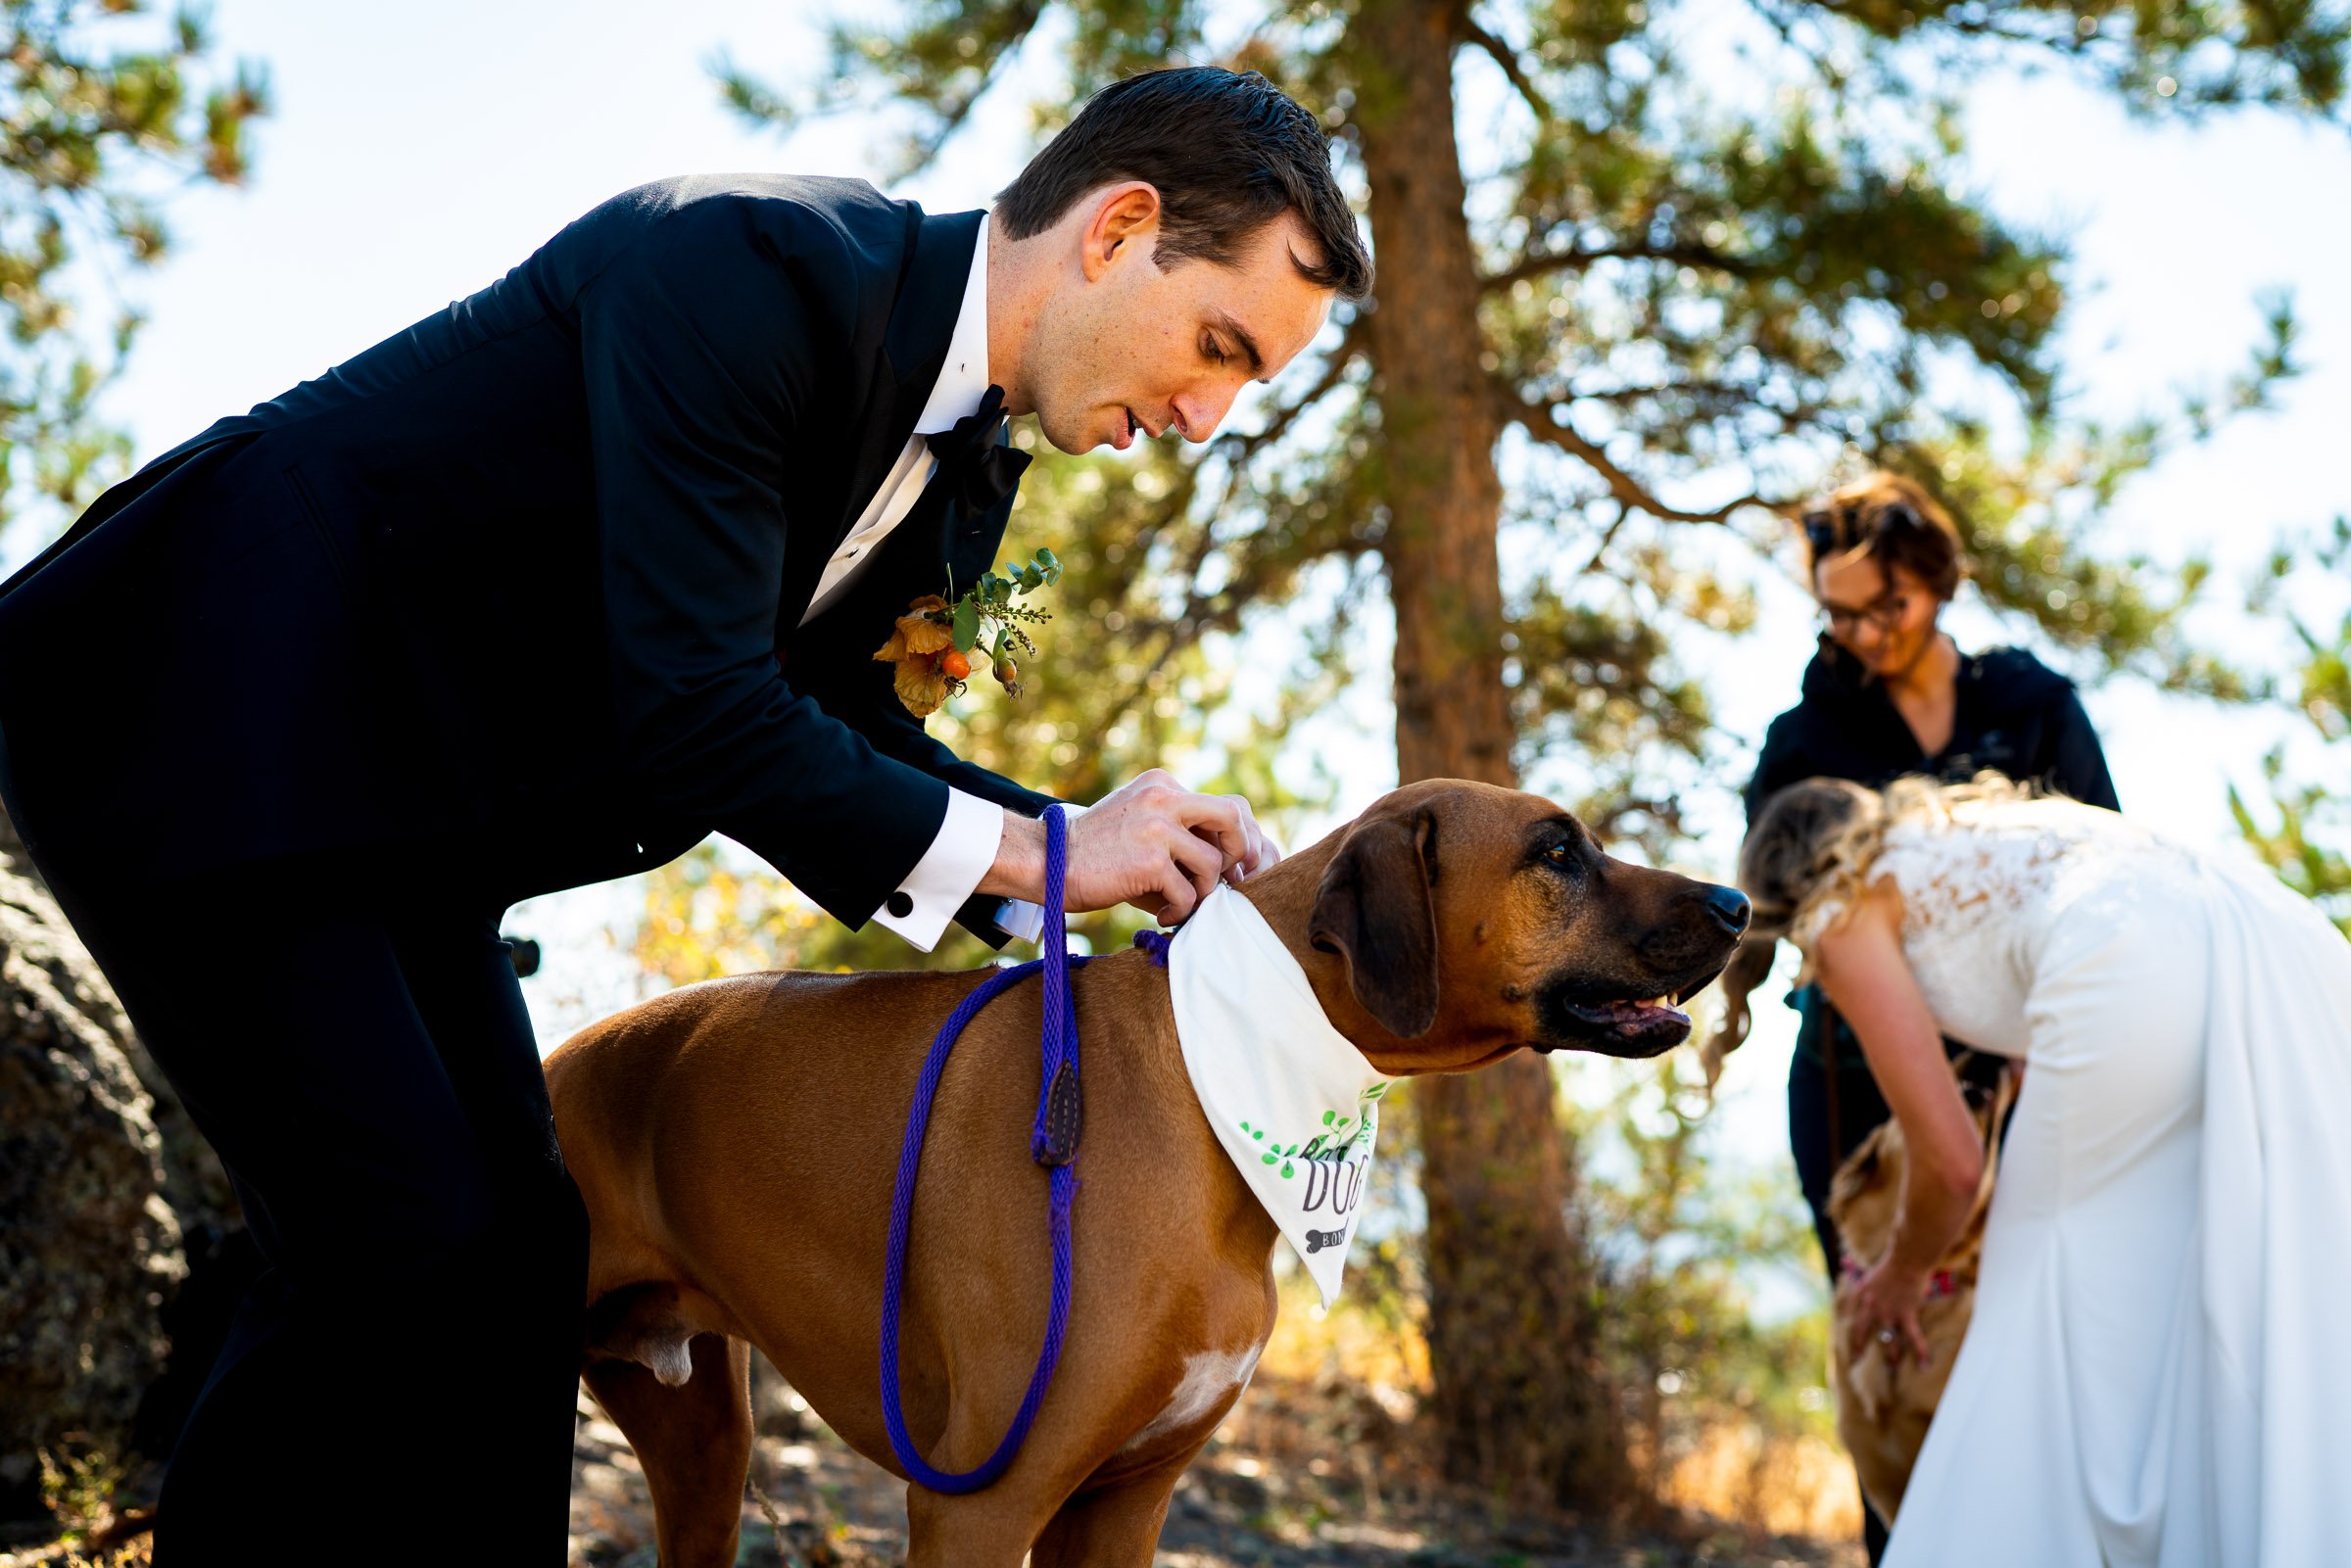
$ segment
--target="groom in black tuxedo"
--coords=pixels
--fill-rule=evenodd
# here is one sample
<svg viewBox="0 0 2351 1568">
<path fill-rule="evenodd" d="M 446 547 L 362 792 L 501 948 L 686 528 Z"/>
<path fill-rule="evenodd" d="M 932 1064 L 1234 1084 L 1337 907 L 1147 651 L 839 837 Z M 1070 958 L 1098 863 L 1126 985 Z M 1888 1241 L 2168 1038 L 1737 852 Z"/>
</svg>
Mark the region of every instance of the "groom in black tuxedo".
<svg viewBox="0 0 2351 1568">
<path fill-rule="evenodd" d="M 234 1179 L 268 1268 L 249 1296 L 173 1456 L 157 1521 L 160 1563 L 415 1557 L 420 1550 L 501 1565 L 562 1560 L 586 1220 L 555 1145 L 536 1050 L 498 920 L 514 899 L 659 866 L 715 830 L 750 847 L 846 925 L 877 919 L 927 949 L 952 918 L 999 943 L 1042 894 L 1042 796 L 954 757 L 904 708 L 875 651 L 915 597 L 969 587 L 996 558 L 1025 456 L 1004 442 L 1004 417 L 1029 412 L 1064 451 L 1166 433 L 1207 440 L 1244 381 L 1271 377 L 1314 339 L 1333 298 L 1365 295 L 1370 269 L 1315 119 L 1256 75 L 1202 69 L 1145 73 L 1098 94 L 986 212 L 932 215 L 854 181 L 757 175 L 675 179 L 623 194 L 571 224 L 499 282 L 160 457 L 103 497 L 66 537 L 0 589 L 0 791 L 26 846 Z M 1098 803 L 1072 830 L 1071 908 L 1134 902 L 1170 921 L 1271 856 L 1242 800 L 1189 794 L 1154 772 Z M 399 1465 L 390 1517 L 372 1523 L 341 1508 L 360 1472 L 363 1462 Z"/>
</svg>

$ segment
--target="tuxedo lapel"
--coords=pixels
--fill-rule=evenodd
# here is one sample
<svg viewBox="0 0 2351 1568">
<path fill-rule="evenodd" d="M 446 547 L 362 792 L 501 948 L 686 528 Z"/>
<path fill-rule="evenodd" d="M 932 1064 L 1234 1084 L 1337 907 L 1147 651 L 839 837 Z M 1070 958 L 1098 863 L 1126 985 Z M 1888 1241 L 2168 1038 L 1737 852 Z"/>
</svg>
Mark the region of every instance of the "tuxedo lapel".
<svg viewBox="0 0 2351 1568">
<path fill-rule="evenodd" d="M 970 272 L 982 212 L 930 215 L 908 203 L 910 260 L 900 278 L 884 338 L 884 362 L 876 379 L 877 391 L 861 421 L 849 513 L 841 519 L 834 543 L 844 537 L 900 454 L 943 366 Z"/>
<path fill-rule="evenodd" d="M 854 421 L 855 443 L 841 512 L 811 544 L 817 547 L 792 551 L 779 608 L 779 631 L 788 639 L 813 595 L 827 562 L 861 515 L 900 455 L 943 366 L 962 301 L 983 213 L 975 212 L 933 215 L 906 202 L 907 262 L 899 274 L 869 393 Z M 896 532 L 919 520 L 911 516 Z"/>
</svg>

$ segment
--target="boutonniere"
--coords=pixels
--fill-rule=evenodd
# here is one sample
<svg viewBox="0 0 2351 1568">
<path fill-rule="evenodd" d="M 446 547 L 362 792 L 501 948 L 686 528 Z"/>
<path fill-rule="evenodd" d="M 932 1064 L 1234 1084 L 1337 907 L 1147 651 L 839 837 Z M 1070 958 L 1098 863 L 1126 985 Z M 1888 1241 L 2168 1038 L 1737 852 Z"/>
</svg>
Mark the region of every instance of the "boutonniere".
<svg viewBox="0 0 2351 1568">
<path fill-rule="evenodd" d="M 935 594 L 916 598 L 896 621 L 890 638 L 872 657 L 895 665 L 894 683 L 897 695 L 917 718 L 927 718 L 951 694 L 962 695 L 967 680 L 984 659 L 1009 695 L 1019 695 L 1021 658 L 1036 659 L 1039 649 L 1023 627 L 1050 621 L 1052 613 L 1015 599 L 1058 582 L 1063 567 L 1049 549 L 1039 548 L 1030 562 L 1001 572 L 990 571 L 953 601 Z"/>
</svg>

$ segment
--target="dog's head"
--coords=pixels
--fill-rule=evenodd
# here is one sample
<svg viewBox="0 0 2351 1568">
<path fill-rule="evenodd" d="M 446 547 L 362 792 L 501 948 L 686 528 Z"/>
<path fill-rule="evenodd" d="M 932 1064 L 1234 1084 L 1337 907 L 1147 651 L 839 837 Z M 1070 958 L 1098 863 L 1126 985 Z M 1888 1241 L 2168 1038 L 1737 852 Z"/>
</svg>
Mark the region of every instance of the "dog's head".
<svg viewBox="0 0 2351 1568">
<path fill-rule="evenodd" d="M 1748 900 L 1735 890 L 1609 858 L 1577 819 L 1537 795 L 1463 781 L 1431 781 L 1393 791 L 1346 828 L 1297 857 L 1293 877 L 1318 876 L 1302 930 L 1317 959 L 1308 966 L 1328 1015 L 1383 1071 L 1399 1074 L 1477 1068 L 1520 1048 L 1585 1050 L 1625 1057 L 1654 1057 L 1686 1038 L 1691 1022 L 1676 1006 L 1719 974 L 1747 925 Z"/>
</svg>

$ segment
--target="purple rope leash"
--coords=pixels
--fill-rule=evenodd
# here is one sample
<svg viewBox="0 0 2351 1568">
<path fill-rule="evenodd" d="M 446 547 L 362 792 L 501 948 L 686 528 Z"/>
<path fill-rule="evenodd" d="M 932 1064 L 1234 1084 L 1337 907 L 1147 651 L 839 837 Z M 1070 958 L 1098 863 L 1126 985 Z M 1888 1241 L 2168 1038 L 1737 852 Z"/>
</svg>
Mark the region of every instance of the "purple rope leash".
<svg viewBox="0 0 2351 1568">
<path fill-rule="evenodd" d="M 1074 1166 L 1081 1119 L 1078 1068 L 1078 1035 L 1069 975 L 1087 961 L 1067 951 L 1064 894 L 1067 853 L 1066 814 L 1056 805 L 1043 814 L 1047 829 L 1045 926 L 1039 959 L 997 972 L 966 997 L 940 1028 L 926 1061 L 910 1111 L 895 1181 L 887 1251 L 880 1371 L 883 1415 L 894 1454 L 912 1481 L 942 1495 L 959 1495 L 981 1490 L 995 1481 L 1016 1457 L 1053 1377 L 1065 1332 L 1073 1283 L 1070 1216 L 1078 1184 Z M 1034 972 L 1043 974 L 1042 1086 L 1031 1143 L 1032 1158 L 1048 1169 L 1052 1283 L 1045 1338 L 1025 1397 L 996 1449 L 975 1469 L 955 1474 L 933 1468 L 916 1449 L 904 1425 L 899 1379 L 900 1310 L 913 1201 L 930 1110 L 950 1052 L 965 1026 L 989 1001 Z"/>
</svg>

